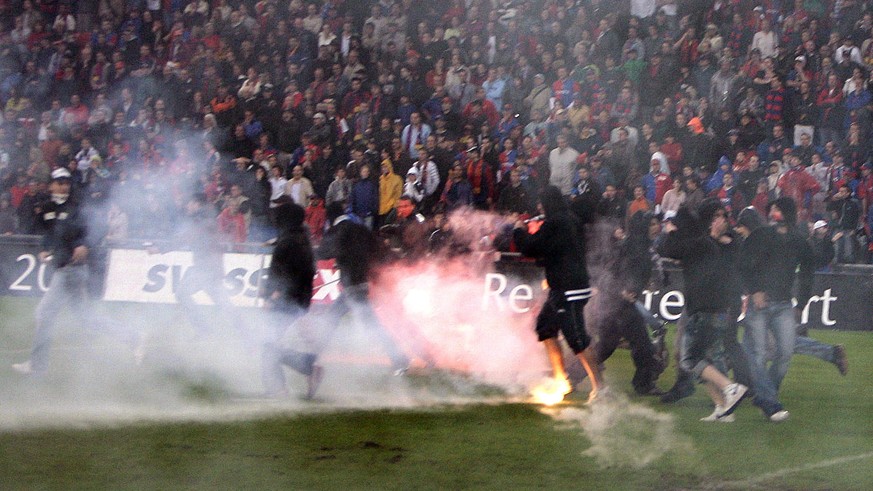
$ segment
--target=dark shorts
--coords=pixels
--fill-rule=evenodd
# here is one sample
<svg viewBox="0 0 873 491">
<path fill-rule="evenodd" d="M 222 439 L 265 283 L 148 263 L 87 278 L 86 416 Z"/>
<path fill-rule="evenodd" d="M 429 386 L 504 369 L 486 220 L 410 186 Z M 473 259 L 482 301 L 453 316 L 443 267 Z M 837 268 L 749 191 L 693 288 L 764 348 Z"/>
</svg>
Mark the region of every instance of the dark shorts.
<svg viewBox="0 0 873 491">
<path fill-rule="evenodd" d="M 545 303 L 537 318 L 536 331 L 539 341 L 556 338 L 560 331 L 574 354 L 581 352 L 590 344 L 590 339 L 586 333 L 583 310 L 592 293 L 590 288 L 576 290 L 560 291 L 551 290 Z"/>
<path fill-rule="evenodd" d="M 679 350 L 679 363 L 683 369 L 699 377 L 706 366 L 711 365 L 723 373 L 725 372 L 724 363 L 724 346 L 723 342 L 724 334 L 728 326 L 728 313 L 717 313 L 699 312 L 690 315 Z"/>
</svg>

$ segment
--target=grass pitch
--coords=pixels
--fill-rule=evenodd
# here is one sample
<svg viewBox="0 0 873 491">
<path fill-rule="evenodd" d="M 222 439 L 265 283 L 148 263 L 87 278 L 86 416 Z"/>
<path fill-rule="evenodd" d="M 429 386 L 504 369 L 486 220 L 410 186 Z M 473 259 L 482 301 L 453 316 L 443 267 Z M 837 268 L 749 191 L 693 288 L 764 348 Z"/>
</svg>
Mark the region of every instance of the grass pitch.
<svg viewBox="0 0 873 491">
<path fill-rule="evenodd" d="M 0 489 L 644 489 L 870 489 L 873 478 L 873 333 L 817 331 L 811 334 L 822 341 L 847 345 L 851 372 L 842 378 L 834 366 L 809 357 L 795 356 L 781 395 L 793 418 L 782 424 L 770 424 L 751 404 L 742 404 L 732 425 L 697 421 L 712 410 L 703 391 L 674 405 L 663 405 L 654 399 L 628 396 L 592 409 L 582 404 L 584 394 L 571 396 L 564 404 L 549 409 L 512 400 L 471 381 L 460 383 L 451 376 L 432 375 L 398 380 L 375 369 L 368 375 L 380 390 L 360 396 L 351 386 L 325 386 L 325 396 L 315 402 L 242 400 L 234 388 L 258 378 L 250 366 L 238 366 L 238 380 L 228 381 L 222 372 L 213 378 L 190 367 L 175 373 L 138 367 L 124 361 L 82 363 L 75 355 L 88 347 L 99 356 L 101 339 L 81 338 L 75 329 L 60 329 L 53 352 L 50 376 L 39 382 L 19 378 L 8 366 L 26 356 L 32 333 L 32 300 L 1 298 L 0 359 Z M 619 351 L 608 361 L 605 376 L 614 389 L 629 393 L 632 367 L 627 351 Z M 182 323 L 176 309 L 114 304 L 105 308 L 131 311 L 151 322 Z M 659 383 L 663 389 L 672 383 L 672 366 Z M 379 392 L 404 394 L 403 398 L 384 398 Z M 328 377 L 344 368 L 328 365 Z"/>
</svg>

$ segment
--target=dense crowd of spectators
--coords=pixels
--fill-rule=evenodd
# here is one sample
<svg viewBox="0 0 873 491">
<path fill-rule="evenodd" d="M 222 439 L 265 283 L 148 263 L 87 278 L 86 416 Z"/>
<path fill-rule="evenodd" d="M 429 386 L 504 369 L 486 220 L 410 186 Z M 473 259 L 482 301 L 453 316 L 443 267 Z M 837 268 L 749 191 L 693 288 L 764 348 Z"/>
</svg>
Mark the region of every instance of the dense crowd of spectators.
<svg viewBox="0 0 873 491">
<path fill-rule="evenodd" d="M 438 0 L 427 2 L 375 0 L 8 0 L 0 2 L 0 180 L 0 233 L 40 234 L 36 217 L 50 170 L 63 165 L 74 175 L 76 195 L 105 219 L 109 239 L 160 237 L 170 233 L 188 195 L 202 192 L 216 208 L 218 228 L 233 242 L 259 241 L 272 236 L 271 211 L 284 195 L 307 209 L 307 220 L 316 235 L 322 226 L 325 204 L 340 201 L 372 228 L 391 220 L 399 196 L 408 194 L 424 215 L 463 206 L 536 215 L 534 196 L 544 183 L 556 184 L 569 199 L 593 201 L 602 215 L 621 219 L 638 211 L 657 210 L 669 216 L 681 205 L 717 196 L 734 218 L 747 205 L 762 210 L 776 196 L 789 196 L 797 203 L 801 219 L 835 245 L 837 262 L 869 262 L 873 248 L 873 172 L 870 160 L 873 128 L 873 2 L 857 0 L 514 0 Z"/>
</svg>

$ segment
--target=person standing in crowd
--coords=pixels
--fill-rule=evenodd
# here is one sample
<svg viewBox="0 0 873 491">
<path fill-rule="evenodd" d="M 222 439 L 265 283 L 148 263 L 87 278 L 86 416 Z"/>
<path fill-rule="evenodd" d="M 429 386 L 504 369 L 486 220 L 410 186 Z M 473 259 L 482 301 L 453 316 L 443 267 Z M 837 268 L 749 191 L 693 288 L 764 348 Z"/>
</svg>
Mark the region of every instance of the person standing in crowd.
<svg viewBox="0 0 873 491">
<path fill-rule="evenodd" d="M 424 211 L 429 212 L 431 207 L 435 204 L 439 196 L 436 195 L 436 191 L 439 187 L 440 181 L 439 172 L 437 166 L 430 158 L 430 154 L 427 149 L 422 147 L 418 153 L 418 160 L 414 162 L 410 171 L 414 168 L 417 172 L 416 184 L 421 194 L 420 206 Z"/>
<path fill-rule="evenodd" d="M 576 174 L 576 165 L 579 154 L 576 150 L 569 146 L 569 139 L 563 134 L 557 136 L 557 148 L 550 151 L 548 160 L 549 166 L 549 184 L 556 186 L 564 196 L 570 196 L 573 186 L 573 180 Z"/>
<path fill-rule="evenodd" d="M 731 422 L 733 412 L 745 396 L 748 389 L 745 385 L 731 382 L 724 373 L 724 356 L 723 337 L 727 328 L 731 293 L 725 275 L 733 267 L 732 257 L 735 246 L 725 234 L 728 228 L 726 212 L 717 201 L 708 200 L 700 205 L 696 214 L 685 206 L 681 207 L 675 219 L 665 225 L 666 238 L 658 248 L 659 255 L 682 262 L 686 301 L 685 310 L 688 320 L 679 352 L 680 367 L 705 382 L 710 397 L 715 407 L 714 412 L 701 420 Z"/>
<path fill-rule="evenodd" d="M 861 215 L 861 207 L 857 199 L 853 197 L 851 188 L 848 183 L 841 183 L 836 193 L 831 196 L 827 205 L 827 210 L 831 215 L 831 219 L 835 225 L 836 231 L 832 239 L 834 243 L 835 253 L 834 261 L 838 264 L 851 264 L 861 262 L 864 254 L 861 248 L 861 244 L 856 235 Z"/>
<path fill-rule="evenodd" d="M 421 113 L 416 111 L 411 114 L 410 119 L 410 123 L 401 131 L 401 141 L 407 156 L 411 159 L 416 160 L 420 160 L 419 149 L 424 146 L 426 140 L 432 131 L 431 127 L 427 124 L 423 123 Z"/>
<path fill-rule="evenodd" d="M 385 148 L 382 152 L 381 173 L 379 179 L 379 207 L 376 227 L 381 227 L 385 222 L 388 215 L 394 208 L 403 191 L 403 179 L 394 172 L 393 164 L 390 158 L 389 151 Z"/>
<path fill-rule="evenodd" d="M 310 196 L 315 194 L 311 181 L 304 176 L 304 170 L 302 165 L 295 165 L 292 170 L 292 177 L 286 182 L 285 189 L 285 194 L 291 197 L 294 202 L 300 206 L 304 207 L 308 205 Z"/>
<path fill-rule="evenodd" d="M 352 181 L 346 177 L 346 168 L 343 166 L 336 166 L 334 173 L 334 179 L 330 184 L 327 190 L 325 198 L 326 206 L 329 206 L 334 203 L 339 203 L 344 206 L 348 201 L 351 194 L 352 186 Z"/>
<path fill-rule="evenodd" d="M 549 285 L 548 297 L 536 321 L 536 334 L 545 347 L 556 381 L 564 386 L 565 394 L 573 390 L 569 383 L 557 335 L 561 333 L 587 373 L 592 386 L 588 401 L 593 402 L 602 397 L 606 391 L 595 352 L 585 328 L 583 309 L 592 294 L 585 262 L 584 235 L 564 198 L 562 190 L 551 184 L 542 191 L 539 203 L 545 218 L 539 230 L 532 234 L 527 231 L 527 224 L 521 221 L 516 223 L 513 237 L 521 252 L 526 256 L 536 258 L 544 264 L 546 279 Z"/>
<path fill-rule="evenodd" d="M 351 212 L 361 219 L 366 227 L 372 230 L 379 210 L 379 183 L 371 175 L 371 169 L 369 165 L 365 164 L 359 168 L 359 179 L 353 184 L 352 191 L 350 198 L 350 208 Z"/>
</svg>

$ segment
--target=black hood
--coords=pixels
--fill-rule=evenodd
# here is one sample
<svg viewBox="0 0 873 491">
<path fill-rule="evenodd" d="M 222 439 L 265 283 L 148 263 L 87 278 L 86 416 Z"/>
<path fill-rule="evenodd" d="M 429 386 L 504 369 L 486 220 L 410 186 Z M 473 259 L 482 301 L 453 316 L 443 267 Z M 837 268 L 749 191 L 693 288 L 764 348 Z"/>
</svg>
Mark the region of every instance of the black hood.
<svg viewBox="0 0 873 491">
<path fill-rule="evenodd" d="M 704 227 L 703 227 L 697 211 L 683 204 L 677 211 L 677 214 L 671 219 L 677 228 L 676 232 L 680 237 L 687 238 L 694 238 L 704 234 Z"/>
<path fill-rule="evenodd" d="M 767 225 L 764 219 L 761 215 L 755 208 L 750 206 L 742 209 L 737 218 L 737 223 L 748 228 L 750 232 Z"/>
<path fill-rule="evenodd" d="M 284 203 L 274 209 L 276 226 L 280 234 L 287 232 L 301 229 L 305 218 L 305 210 L 300 206 L 295 203 Z"/>
<path fill-rule="evenodd" d="M 547 218 L 556 218 L 560 216 L 567 216 L 569 211 L 569 207 L 560 190 L 556 186 L 550 185 L 544 188 L 540 196 L 540 202 L 543 206 L 543 210 Z"/>
<path fill-rule="evenodd" d="M 782 214 L 783 220 L 788 227 L 792 228 L 796 225 L 797 219 L 797 208 L 793 199 L 783 196 L 771 202 L 768 206 L 768 213 L 774 205 L 778 207 Z"/>
<path fill-rule="evenodd" d="M 701 202 L 697 209 L 697 213 L 701 224 L 704 228 L 708 229 L 717 211 L 725 209 L 723 205 L 717 198 L 708 198 Z"/>
</svg>

